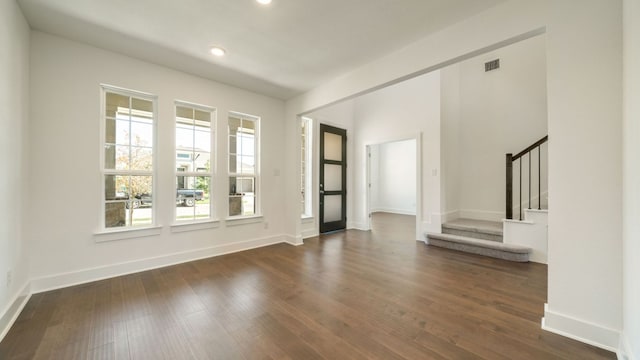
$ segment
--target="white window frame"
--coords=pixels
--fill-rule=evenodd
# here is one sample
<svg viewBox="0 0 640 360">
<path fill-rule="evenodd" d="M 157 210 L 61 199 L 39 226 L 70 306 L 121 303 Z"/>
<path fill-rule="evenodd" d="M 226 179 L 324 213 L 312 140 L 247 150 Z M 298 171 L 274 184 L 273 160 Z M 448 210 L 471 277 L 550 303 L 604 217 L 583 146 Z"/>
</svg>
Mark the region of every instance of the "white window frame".
<svg viewBox="0 0 640 360">
<path fill-rule="evenodd" d="M 261 204 L 260 167 L 261 162 L 260 143 L 260 134 L 261 118 L 258 116 L 248 114 L 234 111 L 229 111 L 227 119 L 227 147 L 226 151 L 227 167 L 227 199 L 226 203 L 227 215 L 227 219 L 230 220 L 252 218 L 262 218 Z M 229 124 L 229 121 L 231 117 L 239 118 L 244 121 L 246 120 L 254 122 L 254 157 L 255 167 L 254 174 L 248 174 L 235 172 L 231 172 L 229 160 L 231 153 L 229 143 L 231 136 Z M 250 215 L 230 215 L 229 212 L 230 187 L 231 183 L 230 181 L 231 177 L 254 177 L 254 190 L 255 194 L 254 201 L 254 214 Z"/>
<path fill-rule="evenodd" d="M 312 206 L 313 202 L 312 185 L 312 178 L 313 174 L 312 170 L 313 152 L 313 144 L 312 137 L 313 133 L 312 129 L 313 125 L 313 119 L 306 117 L 301 117 L 300 122 L 300 130 L 304 125 L 304 143 L 301 143 L 301 150 L 304 145 L 304 153 L 301 153 L 301 178 L 304 174 L 304 196 L 303 194 L 304 209 L 301 214 L 301 218 L 309 218 L 313 216 L 313 210 Z M 302 166 L 302 161 L 304 161 L 304 166 Z M 301 185 L 302 187 L 302 179 L 300 180 Z"/>
<path fill-rule="evenodd" d="M 191 177 L 206 176 L 210 176 L 209 187 L 209 217 L 200 219 L 182 220 L 177 220 L 177 209 L 174 204 L 173 210 L 173 225 L 184 225 L 198 223 L 217 222 L 217 208 L 214 206 L 216 198 L 215 193 L 220 191 L 213 191 L 215 188 L 215 177 L 217 161 L 216 131 L 217 117 L 217 109 L 213 107 L 179 100 L 174 101 L 174 102 L 174 143 L 174 155 L 176 158 L 174 165 L 174 175 L 173 180 L 177 181 L 178 174 L 177 167 L 177 151 L 175 138 L 176 132 L 177 107 L 185 107 L 201 111 L 208 112 L 211 114 L 210 141 L 211 146 L 210 150 L 210 171 L 205 173 L 196 171 L 186 172 L 180 172 L 180 176 Z M 174 187 L 174 192 L 178 189 Z"/>
<path fill-rule="evenodd" d="M 122 232 L 123 233 L 141 234 L 140 236 L 154 235 L 159 234 L 155 231 L 141 233 L 141 230 L 158 228 L 157 221 L 157 213 L 156 206 L 152 206 L 151 210 L 152 218 L 151 224 L 147 224 L 138 226 L 126 226 L 107 228 L 105 223 L 106 211 L 105 177 L 109 175 L 142 176 L 152 176 L 152 196 L 157 193 L 157 134 L 158 112 L 158 99 L 156 95 L 109 85 L 101 84 L 100 117 L 100 159 L 99 163 L 101 176 L 100 183 L 100 229 L 96 235 Z M 113 93 L 132 98 L 136 98 L 152 102 L 153 115 L 152 118 L 152 171 L 105 169 L 105 162 L 106 130 L 106 93 Z M 111 238 L 96 241 L 104 241 L 122 239 L 133 237 L 128 235 L 123 235 L 116 238 Z"/>
</svg>

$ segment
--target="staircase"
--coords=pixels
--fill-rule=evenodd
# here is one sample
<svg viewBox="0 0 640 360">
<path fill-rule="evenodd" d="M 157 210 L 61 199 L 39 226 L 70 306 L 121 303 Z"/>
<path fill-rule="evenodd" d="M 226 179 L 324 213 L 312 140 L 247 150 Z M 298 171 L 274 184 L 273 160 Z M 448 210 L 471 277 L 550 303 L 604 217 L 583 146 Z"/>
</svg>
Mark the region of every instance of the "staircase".
<svg viewBox="0 0 640 360">
<path fill-rule="evenodd" d="M 532 261 L 542 263 L 547 263 L 547 210 L 543 208 L 543 202 L 546 192 L 542 185 L 543 181 L 542 172 L 547 166 L 543 167 L 542 146 L 547 143 L 549 136 L 545 136 L 515 155 L 506 153 L 506 174 L 505 219 L 501 222 L 479 220 L 459 218 L 442 224 L 442 233 L 426 232 L 426 242 L 430 245 L 517 262 L 525 262 Z M 512 215 L 517 210 L 516 220 Z M 513 181 L 515 175 L 517 183 Z"/>
<path fill-rule="evenodd" d="M 503 226 L 502 222 L 497 222 L 468 219 L 457 219 L 452 221 L 442 224 L 442 233 L 426 233 L 427 242 L 429 245 L 451 249 L 506 260 L 518 262 L 528 262 L 532 249 L 525 246 L 514 244 L 507 244 L 503 242 Z"/>
</svg>

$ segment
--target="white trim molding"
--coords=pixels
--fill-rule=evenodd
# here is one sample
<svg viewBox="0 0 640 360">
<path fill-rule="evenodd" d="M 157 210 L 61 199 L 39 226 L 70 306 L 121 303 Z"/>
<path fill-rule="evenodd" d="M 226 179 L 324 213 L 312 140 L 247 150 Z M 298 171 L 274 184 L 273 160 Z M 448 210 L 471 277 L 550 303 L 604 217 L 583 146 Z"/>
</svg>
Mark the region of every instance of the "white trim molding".
<svg viewBox="0 0 640 360">
<path fill-rule="evenodd" d="M 303 240 L 304 239 L 300 236 L 287 235 L 283 235 L 283 242 L 293 246 L 299 246 L 304 245 Z"/>
<path fill-rule="evenodd" d="M 414 209 L 407 209 L 387 208 L 375 208 L 371 210 L 371 213 L 381 212 L 386 213 L 396 214 L 403 215 L 410 215 L 415 216 L 416 214 L 416 210 Z"/>
<path fill-rule="evenodd" d="M 545 314 L 542 320 L 541 325 L 542 329 L 594 346 L 610 351 L 616 352 L 620 343 L 620 331 L 609 328 L 567 315 L 554 312 L 549 309 L 549 305 L 545 302 Z"/>
<path fill-rule="evenodd" d="M 474 209 L 459 209 L 459 217 L 464 218 L 490 221 L 501 222 L 505 216 L 504 211 L 497 211 Z"/>
<path fill-rule="evenodd" d="M 616 353 L 618 360 L 640 360 L 640 358 L 636 357 L 635 356 L 630 345 L 629 340 L 624 330 L 620 335 L 620 343 L 618 349 Z"/>
<path fill-rule="evenodd" d="M 17 319 L 21 312 L 24 308 L 31 296 L 30 287 L 30 283 L 28 280 L 24 286 L 21 289 L 0 315 L 0 342 L 5 337 L 9 330 Z"/>
<path fill-rule="evenodd" d="M 31 289 L 32 293 L 37 293 L 76 285 L 124 275 L 170 266 L 183 263 L 262 247 L 282 243 L 289 243 L 293 245 L 298 245 L 285 240 L 284 235 L 277 235 L 273 236 L 254 239 L 181 252 L 154 257 L 115 264 L 85 269 L 77 271 L 57 274 L 31 279 Z"/>
<path fill-rule="evenodd" d="M 315 228 L 310 228 L 312 229 L 303 229 L 301 233 L 301 238 L 304 239 L 305 239 L 317 236 L 319 235 L 319 231 Z"/>
</svg>

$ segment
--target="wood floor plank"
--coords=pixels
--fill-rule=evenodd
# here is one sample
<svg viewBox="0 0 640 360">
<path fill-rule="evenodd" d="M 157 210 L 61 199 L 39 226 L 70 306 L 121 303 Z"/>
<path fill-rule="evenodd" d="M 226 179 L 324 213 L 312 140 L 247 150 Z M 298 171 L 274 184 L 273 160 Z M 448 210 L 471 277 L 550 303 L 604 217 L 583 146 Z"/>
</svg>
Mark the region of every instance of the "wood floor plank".
<svg viewBox="0 0 640 360">
<path fill-rule="evenodd" d="M 415 217 L 375 213 L 372 232 L 344 231 L 305 240 L 304 246 L 295 247 L 281 244 L 119 277 L 33 295 L 0 346 L 0 359 L 401 359 L 591 359 L 615 359 L 615 354 L 542 330 L 539 325 L 547 295 L 547 267 L 532 263 L 515 263 L 427 246 L 414 240 Z"/>
</svg>

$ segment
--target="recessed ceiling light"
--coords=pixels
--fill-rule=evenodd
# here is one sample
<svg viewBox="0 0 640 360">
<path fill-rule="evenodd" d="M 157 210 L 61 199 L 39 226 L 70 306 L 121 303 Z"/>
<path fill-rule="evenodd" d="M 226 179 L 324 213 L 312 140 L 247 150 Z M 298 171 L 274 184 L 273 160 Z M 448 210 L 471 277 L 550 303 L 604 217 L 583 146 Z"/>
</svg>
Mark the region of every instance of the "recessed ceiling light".
<svg viewBox="0 0 640 360">
<path fill-rule="evenodd" d="M 213 46 L 210 50 L 211 54 L 220 57 L 224 56 L 226 54 L 226 50 L 222 48 L 217 46 Z"/>
<path fill-rule="evenodd" d="M 270 4 L 273 1 L 271 0 L 256 0 L 257 2 L 261 4 L 266 5 Z"/>
</svg>

